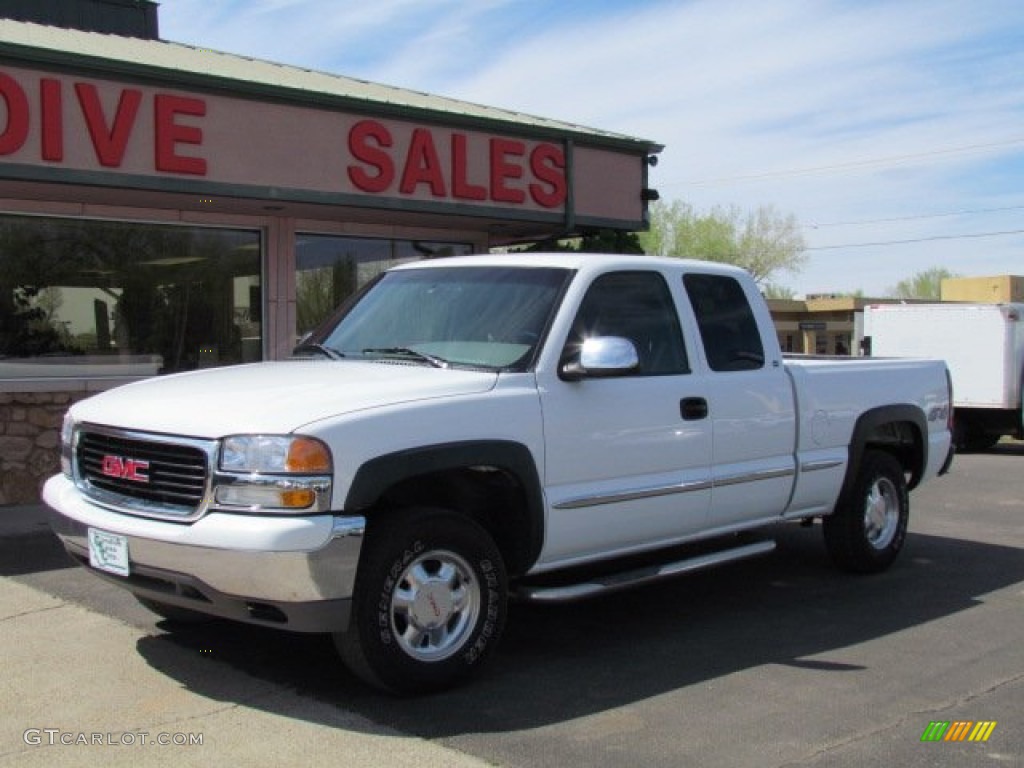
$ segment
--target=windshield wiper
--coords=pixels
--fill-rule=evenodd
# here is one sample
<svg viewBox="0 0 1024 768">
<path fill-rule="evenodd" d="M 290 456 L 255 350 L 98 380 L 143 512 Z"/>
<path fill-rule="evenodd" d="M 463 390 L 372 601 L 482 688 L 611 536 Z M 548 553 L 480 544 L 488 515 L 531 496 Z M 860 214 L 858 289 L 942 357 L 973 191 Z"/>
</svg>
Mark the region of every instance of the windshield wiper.
<svg viewBox="0 0 1024 768">
<path fill-rule="evenodd" d="M 316 352 L 334 360 L 343 358 L 344 354 L 334 349 L 317 342 L 305 342 L 296 346 L 293 350 L 293 354 L 298 354 L 304 352 Z"/>
<path fill-rule="evenodd" d="M 418 360 L 425 362 L 437 368 L 448 368 L 450 363 L 445 359 L 407 347 L 386 347 L 384 348 L 367 348 L 362 350 L 362 354 L 371 354 L 412 358 Z"/>
</svg>

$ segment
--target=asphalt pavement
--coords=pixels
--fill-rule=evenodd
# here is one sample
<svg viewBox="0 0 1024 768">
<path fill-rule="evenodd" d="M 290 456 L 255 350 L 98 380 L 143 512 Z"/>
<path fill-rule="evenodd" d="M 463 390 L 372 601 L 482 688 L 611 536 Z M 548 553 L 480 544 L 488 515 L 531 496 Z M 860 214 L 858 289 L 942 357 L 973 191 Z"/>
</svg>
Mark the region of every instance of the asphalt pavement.
<svg viewBox="0 0 1024 768">
<path fill-rule="evenodd" d="M 951 474 L 912 493 L 911 529 L 906 549 L 892 569 L 876 576 L 853 576 L 836 571 L 825 556 L 820 527 L 782 526 L 773 554 L 606 598 L 565 606 L 513 605 L 505 638 L 490 670 L 468 687 L 435 696 L 407 699 L 382 695 L 363 686 L 336 661 L 329 639 L 219 622 L 194 628 L 169 628 L 119 590 L 68 562 L 37 508 L 0 509 L 0 702 L 0 766 L 173 765 L 503 766 L 521 768 L 581 766 L 771 768 L 1024 766 L 1024 445 L 1011 443 L 984 454 L 959 456 Z M 921 741 L 933 723 L 995 723 L 984 741 Z"/>
</svg>

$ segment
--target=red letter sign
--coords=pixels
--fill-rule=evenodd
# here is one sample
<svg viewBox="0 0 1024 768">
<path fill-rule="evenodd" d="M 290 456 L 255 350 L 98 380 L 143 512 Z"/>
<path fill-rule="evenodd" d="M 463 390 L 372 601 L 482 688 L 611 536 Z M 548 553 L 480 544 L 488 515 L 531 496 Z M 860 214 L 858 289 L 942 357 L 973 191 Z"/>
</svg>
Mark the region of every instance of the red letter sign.
<svg viewBox="0 0 1024 768">
<path fill-rule="evenodd" d="M 203 137 L 202 129 L 195 126 L 183 125 L 176 122 L 176 116 L 181 115 L 201 117 L 206 116 L 206 102 L 200 99 L 161 94 L 155 96 L 154 104 L 155 126 L 155 165 L 157 170 L 184 174 L 205 175 L 207 170 L 206 159 L 176 154 L 176 144 L 202 145 Z"/>
<path fill-rule="evenodd" d="M 525 154 L 525 146 L 523 142 L 512 140 L 495 138 L 490 141 L 491 191 L 491 199 L 496 202 L 523 203 L 525 199 L 525 194 L 523 190 L 506 186 L 506 180 L 521 178 L 523 174 L 523 169 L 521 165 L 507 162 L 508 156 L 521 157 Z"/>
<path fill-rule="evenodd" d="M 348 175 L 353 184 L 364 192 L 379 193 L 387 190 L 394 178 L 394 165 L 388 153 L 383 151 L 378 147 L 391 147 L 393 142 L 390 132 L 381 123 L 371 120 L 364 120 L 354 125 L 349 133 L 349 150 L 354 158 L 376 170 L 376 175 L 371 175 L 362 167 L 355 165 L 348 165 Z M 377 145 L 371 146 L 370 139 Z"/>
<path fill-rule="evenodd" d="M 423 128 L 417 128 L 413 132 L 403 171 L 400 189 L 401 194 L 414 194 L 419 183 L 429 184 L 431 194 L 435 197 L 444 197 L 446 193 L 445 183 L 438 155 L 430 131 Z"/>
<path fill-rule="evenodd" d="M 61 81 L 44 77 L 40 82 L 40 96 L 42 116 L 42 130 L 41 153 L 42 159 L 49 161 L 58 162 L 63 161 L 63 112 L 62 89 Z"/>
<path fill-rule="evenodd" d="M 531 197 L 537 204 L 547 208 L 556 208 L 565 202 L 567 191 L 564 154 L 558 146 L 551 144 L 541 144 L 534 149 L 530 157 L 530 165 L 533 174 L 540 183 L 530 183 L 529 188 Z"/>
<path fill-rule="evenodd" d="M 468 179 L 468 162 L 467 137 L 460 133 L 453 133 L 451 138 L 452 190 L 453 196 L 460 199 L 477 200 L 485 200 L 488 192 L 484 186 L 470 183 Z"/>
<path fill-rule="evenodd" d="M 142 98 L 141 91 L 134 89 L 124 89 L 121 94 L 112 125 L 108 126 L 99 97 L 97 86 L 89 83 L 76 83 L 75 88 L 97 157 L 102 165 L 109 167 L 119 167 L 123 160 L 124 154 Z"/>
<path fill-rule="evenodd" d="M 0 135 L 0 155 L 12 154 L 20 149 L 24 144 L 28 136 L 29 128 L 29 106 L 27 96 L 19 84 L 12 78 L 7 75 L 0 73 L 0 98 L 5 103 L 7 116 L 6 125 Z"/>
</svg>

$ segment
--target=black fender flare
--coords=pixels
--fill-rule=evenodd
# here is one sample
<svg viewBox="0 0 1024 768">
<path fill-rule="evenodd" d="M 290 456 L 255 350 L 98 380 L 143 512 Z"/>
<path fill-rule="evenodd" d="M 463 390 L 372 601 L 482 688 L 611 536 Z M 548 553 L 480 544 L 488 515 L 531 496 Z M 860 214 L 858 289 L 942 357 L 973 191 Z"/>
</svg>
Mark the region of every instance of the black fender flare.
<svg viewBox="0 0 1024 768">
<path fill-rule="evenodd" d="M 545 519 L 544 495 L 537 467 L 532 454 L 526 446 L 518 442 L 502 440 L 473 440 L 420 446 L 376 457 L 364 463 L 356 472 L 344 503 L 346 512 L 362 512 L 374 506 L 388 489 L 405 480 L 419 476 L 452 470 L 486 467 L 501 470 L 516 478 L 521 485 L 525 502 L 523 540 L 525 560 L 531 565 L 539 555 L 544 541 Z"/>
<path fill-rule="evenodd" d="M 911 472 L 907 490 L 911 490 L 919 484 L 928 465 L 928 426 L 926 414 L 919 407 L 909 404 L 897 404 L 878 407 L 865 412 L 857 420 L 850 440 L 848 469 L 839 498 L 844 497 L 858 476 L 862 459 L 867 445 L 872 441 L 872 437 L 880 426 L 892 423 L 909 423 L 916 427 L 920 453 L 920 459 L 913 465 L 905 468 Z"/>
</svg>

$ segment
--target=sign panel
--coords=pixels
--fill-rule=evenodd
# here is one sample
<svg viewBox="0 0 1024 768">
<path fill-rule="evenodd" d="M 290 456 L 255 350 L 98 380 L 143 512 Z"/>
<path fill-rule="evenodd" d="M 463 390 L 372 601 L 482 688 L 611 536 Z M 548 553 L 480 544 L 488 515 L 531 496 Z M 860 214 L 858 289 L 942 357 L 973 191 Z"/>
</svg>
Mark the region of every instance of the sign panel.
<svg viewBox="0 0 1024 768">
<path fill-rule="evenodd" d="M 643 156 L 591 147 L 574 147 L 563 141 L 534 139 L 432 123 L 369 117 L 327 108 L 305 106 L 0 66 L 0 178 L 6 164 L 16 164 L 19 177 L 52 180 L 62 172 L 75 172 L 76 181 L 182 190 L 198 182 L 233 186 L 242 194 L 263 196 L 272 190 L 274 198 L 372 205 L 374 200 L 438 203 L 534 214 L 564 214 L 575 192 L 574 216 L 627 220 L 642 220 Z"/>
</svg>

